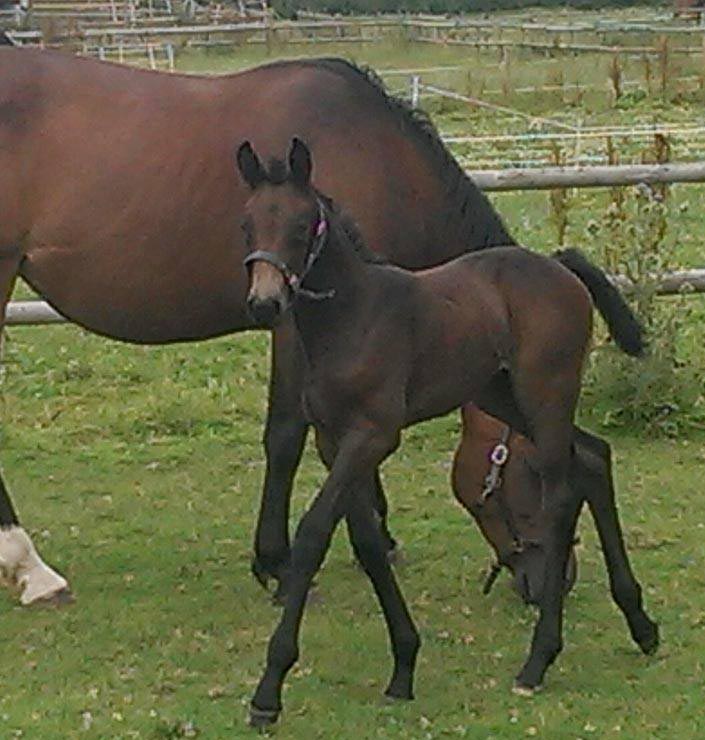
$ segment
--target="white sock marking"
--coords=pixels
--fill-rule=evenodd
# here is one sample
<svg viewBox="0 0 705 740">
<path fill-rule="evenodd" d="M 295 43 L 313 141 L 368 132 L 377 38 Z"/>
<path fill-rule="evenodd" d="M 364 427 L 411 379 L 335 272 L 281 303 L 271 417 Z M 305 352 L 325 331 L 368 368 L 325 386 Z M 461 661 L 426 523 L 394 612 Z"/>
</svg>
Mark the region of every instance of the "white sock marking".
<svg viewBox="0 0 705 740">
<path fill-rule="evenodd" d="M 20 600 L 23 605 L 28 605 L 40 599 L 46 599 L 58 592 L 68 587 L 67 581 L 55 571 L 43 562 L 36 550 L 32 541 L 23 528 L 16 526 L 5 528 L 0 528 L 0 574 L 21 590 Z"/>
</svg>

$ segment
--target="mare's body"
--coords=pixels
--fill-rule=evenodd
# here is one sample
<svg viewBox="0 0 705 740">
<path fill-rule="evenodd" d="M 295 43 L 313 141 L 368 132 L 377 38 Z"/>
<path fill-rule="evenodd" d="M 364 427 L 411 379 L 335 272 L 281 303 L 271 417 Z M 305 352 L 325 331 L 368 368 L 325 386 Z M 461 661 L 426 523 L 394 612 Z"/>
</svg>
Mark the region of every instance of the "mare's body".
<svg viewBox="0 0 705 740">
<path fill-rule="evenodd" d="M 16 278 L 21 276 L 61 313 L 93 332 L 130 342 L 161 343 L 202 339 L 253 327 L 245 306 L 247 277 L 241 261 L 248 251 L 239 224 L 248 191 L 232 171 L 233 143 L 249 137 L 266 156 L 282 151 L 294 133 L 306 137 L 323 163 L 316 174 L 322 188 L 351 207 L 365 236 L 395 262 L 414 269 L 436 264 L 469 250 L 513 242 L 490 204 L 450 157 L 428 122 L 385 94 L 375 80 L 341 59 L 276 63 L 225 77 L 205 77 L 160 74 L 60 53 L 1 46 L 0 51 L 0 324 Z M 274 332 L 272 381 L 265 442 L 268 462 L 262 510 L 256 538 L 256 573 L 279 578 L 289 562 L 288 501 L 307 426 L 300 405 L 302 363 L 289 326 Z M 23 537 L 20 557 L 13 550 L 18 519 L 0 478 L 0 528 L 10 531 L 11 542 L 6 548 L 0 536 L 0 566 L 6 554 L 9 571 L 24 567 L 17 558 L 29 558 Z M 27 588 L 22 601 L 49 596 L 66 585 L 64 580 L 50 579 Z"/>
</svg>

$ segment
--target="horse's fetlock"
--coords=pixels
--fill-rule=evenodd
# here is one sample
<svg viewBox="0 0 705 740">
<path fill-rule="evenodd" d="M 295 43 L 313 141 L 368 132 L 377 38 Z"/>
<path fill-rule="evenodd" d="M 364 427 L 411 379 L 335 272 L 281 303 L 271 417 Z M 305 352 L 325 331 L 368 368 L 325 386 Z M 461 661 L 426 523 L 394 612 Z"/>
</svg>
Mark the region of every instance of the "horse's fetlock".
<svg viewBox="0 0 705 740">
<path fill-rule="evenodd" d="M 397 645 L 399 652 L 399 657 L 407 664 L 413 663 L 421 646 L 421 639 L 419 633 L 412 625 L 410 629 L 398 637 L 397 641 Z"/>
<path fill-rule="evenodd" d="M 642 609 L 642 591 L 641 586 L 637 583 L 627 583 L 613 582 L 610 588 L 612 597 L 622 611 L 629 613 L 638 610 Z"/>
</svg>

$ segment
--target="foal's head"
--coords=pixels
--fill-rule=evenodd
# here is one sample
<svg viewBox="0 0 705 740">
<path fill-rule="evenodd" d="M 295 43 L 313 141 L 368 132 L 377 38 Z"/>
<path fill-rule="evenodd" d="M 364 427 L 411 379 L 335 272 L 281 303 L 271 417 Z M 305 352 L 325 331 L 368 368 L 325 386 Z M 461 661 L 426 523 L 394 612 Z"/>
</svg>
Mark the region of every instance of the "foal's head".
<svg viewBox="0 0 705 740">
<path fill-rule="evenodd" d="M 287 309 L 321 248 L 327 235 L 328 225 L 322 201 L 311 184 L 312 161 L 310 151 L 303 141 L 293 138 L 286 162 L 275 162 L 266 170 L 249 142 L 243 142 L 237 153 L 237 163 L 240 174 L 253 193 L 244 207 L 246 214 L 242 224 L 249 253 L 245 261 L 250 275 L 248 305 L 251 315 L 258 324 L 265 327 L 272 327 Z"/>
</svg>

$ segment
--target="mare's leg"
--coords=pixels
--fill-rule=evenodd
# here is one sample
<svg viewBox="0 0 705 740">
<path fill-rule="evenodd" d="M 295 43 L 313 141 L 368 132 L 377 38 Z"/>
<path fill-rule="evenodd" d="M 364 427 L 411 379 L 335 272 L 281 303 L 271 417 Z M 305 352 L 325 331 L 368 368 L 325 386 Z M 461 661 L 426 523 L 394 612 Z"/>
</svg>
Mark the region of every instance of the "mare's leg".
<svg viewBox="0 0 705 740">
<path fill-rule="evenodd" d="M 29 536 L 21 526 L 2 477 L 0 475 L 0 577 L 20 590 L 20 600 L 23 606 L 38 602 L 50 602 L 61 603 L 71 599 L 66 580 L 43 562 L 39 556 Z M 6 305 L 11 295 L 20 262 L 19 252 L 15 250 L 0 253 L 0 333 L 3 331 Z"/>
<path fill-rule="evenodd" d="M 260 510 L 256 528 L 252 569 L 255 576 L 264 586 L 270 577 L 277 581 L 278 587 L 275 599 L 279 599 L 290 564 L 289 519 L 290 500 L 294 476 L 300 461 L 308 427 L 303 411 L 301 398 L 304 359 L 292 319 L 288 319 L 272 333 L 271 367 L 269 401 L 264 437 L 264 444 L 266 456 L 266 472 Z"/>
<path fill-rule="evenodd" d="M 298 657 L 298 638 L 307 594 L 313 579 L 327 553 L 334 530 L 342 517 L 348 512 L 351 496 L 369 481 L 377 466 L 398 443 L 398 439 L 392 441 L 374 437 L 369 433 L 351 433 L 339 445 L 328 477 L 320 492 L 298 526 L 292 552 L 291 576 L 281 619 L 269 643 L 265 670 L 254 695 L 251 707 L 251 725 L 262 726 L 275 722 L 281 710 L 281 695 L 284 678 Z"/>
<path fill-rule="evenodd" d="M 587 500 L 597 529 L 608 572 L 611 594 L 626 619 L 632 637 L 645 654 L 651 654 L 657 649 L 659 640 L 657 626 L 646 614 L 643 607 L 641 587 L 633 574 L 624 542 L 615 498 L 610 447 L 607 442 L 578 428 L 577 432 L 575 466 L 571 482 Z"/>
</svg>

